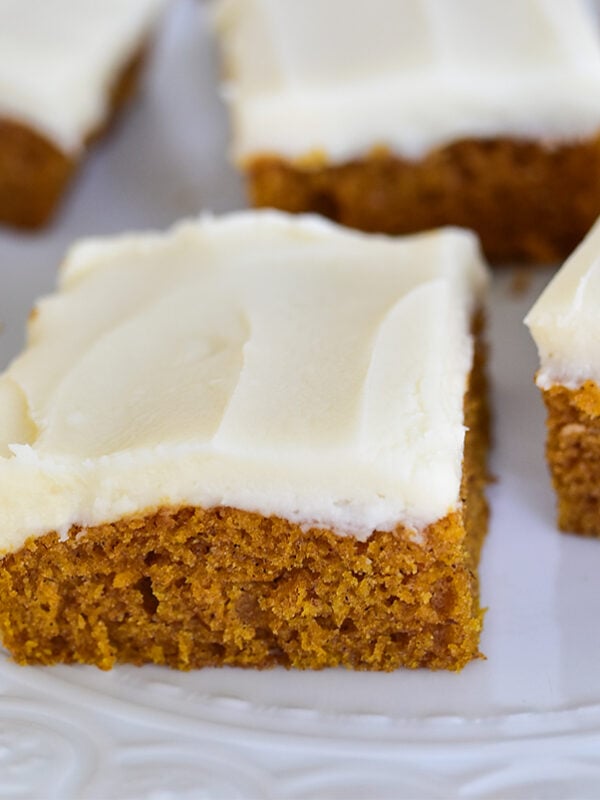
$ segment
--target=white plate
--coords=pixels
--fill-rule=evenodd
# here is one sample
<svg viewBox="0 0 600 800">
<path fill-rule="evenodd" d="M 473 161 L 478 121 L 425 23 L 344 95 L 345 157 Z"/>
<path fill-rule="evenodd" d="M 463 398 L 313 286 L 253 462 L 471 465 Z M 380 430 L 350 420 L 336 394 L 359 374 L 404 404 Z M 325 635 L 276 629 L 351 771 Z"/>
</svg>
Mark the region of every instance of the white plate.
<svg viewBox="0 0 600 800">
<path fill-rule="evenodd" d="M 493 468 L 499 479 L 490 489 L 493 521 L 480 568 L 484 603 L 489 607 L 481 646 L 489 659 L 469 665 L 460 675 L 402 671 L 387 675 L 332 670 L 318 673 L 211 670 L 182 674 L 163 669 L 120 667 L 107 674 L 92 668 L 17 668 L 0 651 L 0 798 L 345 798 L 458 797 L 567 798 L 597 795 L 600 788 L 600 595 L 600 543 L 557 534 L 554 524 L 554 503 L 543 458 L 544 412 L 533 382 L 536 354 L 521 320 L 550 273 L 535 270 L 528 291 L 515 295 L 512 270 L 495 275 L 491 316 L 493 393 L 497 419 Z M 58 262 L 71 240 L 82 235 L 164 226 L 203 207 L 221 211 L 244 205 L 240 184 L 226 162 L 227 120 L 216 91 L 216 62 L 207 31 L 206 7 L 184 0 L 175 7 L 157 50 L 143 95 L 110 138 L 89 159 L 53 228 L 39 236 L 0 233 L 0 367 L 21 348 L 26 316 L 35 298 L 53 287 Z"/>
</svg>

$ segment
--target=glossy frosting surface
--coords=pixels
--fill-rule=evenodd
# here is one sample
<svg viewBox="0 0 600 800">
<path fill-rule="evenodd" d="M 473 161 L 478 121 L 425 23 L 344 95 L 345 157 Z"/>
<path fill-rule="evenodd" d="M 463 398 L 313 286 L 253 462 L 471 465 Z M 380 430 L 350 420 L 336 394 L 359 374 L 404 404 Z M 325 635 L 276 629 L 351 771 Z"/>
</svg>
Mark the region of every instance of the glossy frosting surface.
<svg viewBox="0 0 600 800">
<path fill-rule="evenodd" d="M 600 130 L 600 39 L 592 7 L 581 0 L 329 0 L 219 0 L 216 19 L 223 46 L 226 75 L 226 95 L 231 103 L 234 125 L 233 155 L 240 161 L 265 153 L 295 160 L 317 155 L 331 163 L 367 155 L 374 147 L 386 147 L 405 158 L 419 158 L 434 148 L 464 138 L 514 137 L 554 142 L 595 136 Z"/>
<path fill-rule="evenodd" d="M 556 383 L 575 389 L 588 379 L 600 384 L 600 222 L 598 221 L 583 241 L 551 281 L 529 313 L 525 321 L 529 327 L 538 348 L 541 364 L 537 377 L 538 386 L 548 388 Z"/>
<path fill-rule="evenodd" d="M 38 130 L 65 152 L 76 153 L 82 146 L 86 137 L 102 125 L 109 110 L 111 89 L 118 76 L 144 43 L 168 0 L 31 0 L 0 0 L 0 115 Z"/>
<path fill-rule="evenodd" d="M 31 321 L 28 347 L 0 378 L 0 548 L 17 547 L 27 535 L 105 522 L 162 505 L 227 505 L 366 537 L 376 528 L 393 529 L 400 521 L 417 529 L 445 515 L 458 504 L 463 450 L 463 399 L 472 359 L 470 320 L 487 280 L 475 237 L 466 231 L 449 229 L 397 240 L 350 232 L 314 217 L 295 218 L 272 212 L 243 212 L 222 218 L 184 222 L 165 234 L 144 234 L 84 242 L 74 247 L 61 270 L 60 291 L 41 301 Z"/>
</svg>

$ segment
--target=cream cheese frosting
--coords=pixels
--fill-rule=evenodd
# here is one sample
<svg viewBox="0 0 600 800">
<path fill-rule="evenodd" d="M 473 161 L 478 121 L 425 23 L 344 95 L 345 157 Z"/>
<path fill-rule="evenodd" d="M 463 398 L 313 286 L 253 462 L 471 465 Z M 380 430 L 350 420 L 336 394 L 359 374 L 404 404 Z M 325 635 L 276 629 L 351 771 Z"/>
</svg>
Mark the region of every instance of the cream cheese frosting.
<svg viewBox="0 0 600 800">
<path fill-rule="evenodd" d="M 397 240 L 349 231 L 314 217 L 291 217 L 275 212 L 242 212 L 228 216 L 183 222 L 170 231 L 86 241 L 73 247 L 61 270 L 59 291 L 40 302 L 30 322 L 28 346 L 0 377 L 0 549 L 17 549 L 28 536 L 106 522 L 155 507 L 189 504 L 207 507 L 226 505 L 366 538 L 374 529 L 392 529 L 401 522 L 418 530 L 458 506 L 464 438 L 463 399 L 472 363 L 471 316 L 481 301 L 487 278 L 474 234 L 451 228 Z"/>
<path fill-rule="evenodd" d="M 541 389 L 547 389 L 554 385 L 563 385 L 571 389 L 578 388 L 588 379 L 600 384 L 600 219 L 546 288 L 527 316 L 525 322 L 529 327 L 537 346 L 541 363 L 537 376 L 537 382 Z"/>
<path fill-rule="evenodd" d="M 241 162 L 266 153 L 292 160 L 320 154 L 330 162 L 341 162 L 366 155 L 375 147 L 385 147 L 406 158 L 418 159 L 432 149 L 465 138 L 511 137 L 552 142 L 593 137 L 600 131 L 600 39 L 591 3 L 578 0 L 326 0 L 218 0 L 216 22 L 223 47 L 226 72 L 225 94 L 230 103 L 234 122 L 233 156 Z"/>
<path fill-rule="evenodd" d="M 87 137 L 102 124 L 109 110 L 111 89 L 120 72 L 146 40 L 168 0 L 10 0 L 0 0 L 0 116 L 26 125 L 38 131 L 68 154 L 77 153 Z"/>
</svg>

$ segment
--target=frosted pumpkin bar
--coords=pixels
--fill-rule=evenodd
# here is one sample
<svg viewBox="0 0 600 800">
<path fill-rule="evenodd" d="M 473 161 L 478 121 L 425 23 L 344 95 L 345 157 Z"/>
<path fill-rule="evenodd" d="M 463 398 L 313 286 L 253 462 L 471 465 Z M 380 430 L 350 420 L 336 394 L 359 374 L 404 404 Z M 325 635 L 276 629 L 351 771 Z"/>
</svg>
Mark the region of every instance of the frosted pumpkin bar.
<svg viewBox="0 0 600 800">
<path fill-rule="evenodd" d="M 542 294 L 525 320 L 538 347 L 541 365 L 536 378 L 547 408 L 547 457 L 558 498 L 558 522 L 562 530 L 600 537 L 600 225 L 598 221 L 584 241 L 567 261 Z"/>
<path fill-rule="evenodd" d="M 364 236 L 315 218 L 290 217 L 274 212 L 248 212 L 184 223 L 167 232 L 85 242 L 74 247 L 62 268 L 59 291 L 39 304 L 30 324 L 29 345 L 0 378 L 0 628 L 6 648 L 22 663 L 85 662 L 108 668 L 116 662 L 153 662 L 183 669 L 212 665 L 326 667 L 390 670 L 400 666 L 458 669 L 477 655 L 481 619 L 476 568 L 488 516 L 484 494 L 487 433 L 480 316 L 486 277 L 475 236 L 462 230 L 444 230 L 398 240 Z"/>
<path fill-rule="evenodd" d="M 600 213 L 600 38 L 593 10 L 584 1 L 542 0 L 375 0 L 371 2 L 341 0 L 219 0 L 216 24 L 224 55 L 225 89 L 233 120 L 232 156 L 246 175 L 253 204 L 298 212 L 314 210 L 357 229 L 400 234 L 451 224 L 476 229 L 488 256 L 494 260 L 523 259 L 545 261 L 566 257 Z"/>
<path fill-rule="evenodd" d="M 91 139 L 102 131 L 134 91 L 147 45 L 167 0 L 0 0 L 0 222 L 31 229 L 43 225 L 54 211 Z"/>
</svg>

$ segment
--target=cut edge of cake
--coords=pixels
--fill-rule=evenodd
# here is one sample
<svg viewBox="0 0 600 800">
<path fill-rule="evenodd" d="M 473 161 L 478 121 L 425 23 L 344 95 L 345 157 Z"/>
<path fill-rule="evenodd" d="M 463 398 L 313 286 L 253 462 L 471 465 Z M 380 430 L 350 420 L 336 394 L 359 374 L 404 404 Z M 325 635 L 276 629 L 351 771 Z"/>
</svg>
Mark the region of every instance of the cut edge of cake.
<svg viewBox="0 0 600 800">
<path fill-rule="evenodd" d="M 44 47 L 44 38 L 34 38 L 22 52 L 11 46 L 5 56 L 8 61 L 0 102 L 0 223 L 24 229 L 40 228 L 49 222 L 91 145 L 108 131 L 135 93 L 148 57 L 161 13 L 169 0 L 135 0 L 114 19 L 109 18 L 103 32 L 103 49 L 90 47 L 89 55 L 76 45 L 57 50 L 58 35 L 52 46 Z M 74 38 L 77 25 L 87 24 L 85 15 L 66 24 L 59 16 L 70 10 L 59 3 L 47 3 L 44 15 L 55 13 L 52 23 L 57 33 L 61 24 Z M 8 33 L 14 25 L 13 40 L 19 40 L 28 24 L 15 4 L 4 24 Z M 18 76 L 19 65 L 25 73 L 24 78 L 10 81 L 12 75 Z M 83 77 L 90 78 L 87 97 L 82 85 Z M 85 69 L 79 69 L 78 59 L 83 60 Z M 108 7 L 104 13 L 115 16 Z M 109 45 L 106 40 L 109 34 L 113 37 Z"/>
<path fill-rule="evenodd" d="M 597 345 L 598 335 L 597 311 L 600 270 L 600 223 L 598 221 L 545 289 L 525 319 L 538 349 L 540 364 L 536 377 L 536 383 L 542 394 L 547 413 L 546 455 L 558 503 L 558 524 L 562 531 L 600 537 L 600 499 L 597 488 L 600 483 L 600 349 Z"/>
</svg>

